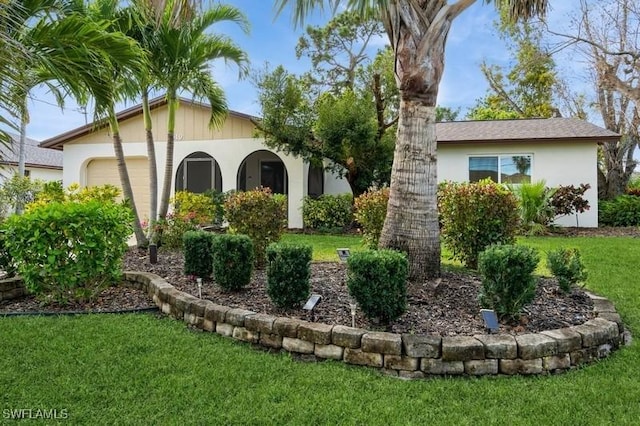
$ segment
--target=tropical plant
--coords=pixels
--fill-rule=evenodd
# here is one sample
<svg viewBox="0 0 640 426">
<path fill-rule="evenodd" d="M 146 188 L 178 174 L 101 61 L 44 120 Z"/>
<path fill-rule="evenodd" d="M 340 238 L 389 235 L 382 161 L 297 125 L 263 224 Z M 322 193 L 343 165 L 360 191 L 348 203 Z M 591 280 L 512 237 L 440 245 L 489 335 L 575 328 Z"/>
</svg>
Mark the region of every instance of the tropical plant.
<svg viewBox="0 0 640 426">
<path fill-rule="evenodd" d="M 395 55 L 395 74 L 401 101 L 387 216 L 380 240 L 381 247 L 394 248 L 408 253 L 411 279 L 420 281 L 440 273 L 440 249 L 437 204 L 437 176 L 435 123 L 438 88 L 444 68 L 445 42 L 453 20 L 476 1 L 460 0 L 451 3 L 443 1 L 383 0 L 349 0 L 345 2 L 334 0 L 276 0 L 276 6 L 280 12 L 288 4 L 292 5 L 295 22 L 300 22 L 316 7 L 323 7 L 328 4 L 335 10 L 342 5 L 363 15 L 374 16 L 381 20 L 388 35 Z M 545 13 L 548 0 L 507 0 L 505 7 L 510 20 L 526 19 L 536 14 L 541 15 Z M 504 5 L 504 1 L 494 0 L 495 5 Z"/>
<path fill-rule="evenodd" d="M 303 200 L 302 213 L 305 228 L 321 231 L 330 232 L 334 231 L 341 232 L 345 229 L 350 226 L 353 220 L 353 196 L 349 194 L 336 195 L 324 194 L 316 198 L 305 196 Z"/>
<path fill-rule="evenodd" d="M 279 308 L 294 308 L 309 297 L 310 289 L 310 266 L 312 255 L 312 246 L 300 244 L 273 243 L 268 246 L 266 251 L 267 259 L 267 293 L 271 301 Z"/>
<path fill-rule="evenodd" d="M 355 206 L 355 218 L 362 229 L 363 238 L 364 242 L 369 248 L 373 249 L 377 248 L 381 232 L 383 227 L 386 214 L 389 197 L 389 188 L 385 187 L 377 190 L 372 190 L 368 191 L 356 198 L 354 202 Z"/>
<path fill-rule="evenodd" d="M 24 177 L 19 174 L 14 174 L 11 178 L 4 181 L 0 187 L 0 218 L 6 217 L 11 213 L 15 211 L 21 211 L 23 206 L 35 200 L 38 193 L 42 190 L 44 182 L 37 180 L 33 180 L 28 177 Z"/>
<path fill-rule="evenodd" d="M 518 198 L 518 205 L 520 213 L 520 223 L 523 230 L 526 234 L 536 235 L 545 231 L 547 227 L 553 220 L 556 215 L 555 210 L 551 203 L 556 189 L 547 188 L 545 180 L 542 180 L 534 183 L 524 183 L 510 187 Z"/>
<path fill-rule="evenodd" d="M 165 90 L 168 109 L 167 126 L 166 158 L 163 184 L 158 212 L 160 218 L 165 217 L 168 210 L 173 174 L 173 161 L 176 109 L 178 105 L 178 90 L 189 90 L 196 99 L 207 99 L 210 106 L 209 126 L 219 126 L 223 124 L 227 114 L 227 105 L 223 91 L 213 78 L 208 68 L 213 60 L 222 59 L 236 63 L 243 74 L 247 59 L 245 54 L 236 44 L 226 37 L 211 33 L 211 28 L 219 23 L 232 22 L 248 33 L 248 21 L 238 8 L 217 3 L 204 11 L 192 13 L 189 19 L 176 20 L 176 7 L 181 8 L 184 3 L 178 0 L 167 0 L 165 10 L 158 10 L 153 39 L 153 45 L 150 50 L 150 71 L 153 75 L 158 87 Z"/>
</svg>

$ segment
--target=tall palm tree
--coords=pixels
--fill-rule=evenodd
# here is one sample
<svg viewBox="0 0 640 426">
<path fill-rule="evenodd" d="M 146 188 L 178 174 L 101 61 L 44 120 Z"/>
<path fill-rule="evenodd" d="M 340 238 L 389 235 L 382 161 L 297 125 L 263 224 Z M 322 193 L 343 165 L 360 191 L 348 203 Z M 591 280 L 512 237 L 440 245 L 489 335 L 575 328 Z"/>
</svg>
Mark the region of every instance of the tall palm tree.
<svg viewBox="0 0 640 426">
<path fill-rule="evenodd" d="M 444 0 L 340 0 L 275 0 L 276 9 L 281 12 L 286 5 L 292 5 L 295 22 L 300 23 L 316 7 L 330 6 L 334 11 L 341 3 L 365 15 L 374 14 L 382 21 L 395 55 L 395 73 L 401 99 L 397 138 L 392 171 L 388 209 L 379 246 L 397 249 L 407 253 L 410 263 L 410 278 L 415 281 L 422 281 L 440 274 L 440 248 L 437 203 L 437 174 L 435 116 L 437 94 L 444 67 L 444 52 L 447 35 L 453 20 L 477 0 L 459 0 L 451 2 Z M 483 0 L 507 8 L 509 16 L 514 20 L 526 19 L 536 14 L 544 14 L 548 0 Z"/>
<path fill-rule="evenodd" d="M 24 99 L 33 85 L 43 82 L 56 81 L 62 93 L 75 97 L 79 103 L 86 103 L 89 97 L 94 99 L 96 119 L 107 117 L 115 105 L 113 75 L 103 70 L 116 68 L 126 70 L 141 67 L 141 51 L 135 42 L 120 32 L 110 31 L 110 23 L 105 20 L 86 20 L 82 13 L 84 3 L 76 0 L 34 0 L 18 1 L 10 0 L 2 3 L 0 18 L 3 34 L 20 55 L 10 61 L 1 61 L 3 76 L 6 71 L 12 80 L 2 78 L 2 86 L 10 95 L 4 99 L 13 100 L 15 116 L 25 117 L 27 113 Z"/>
<path fill-rule="evenodd" d="M 137 208 L 126 163 L 122 139 L 115 107 L 117 101 L 134 99 L 138 93 L 137 77 L 145 74 L 148 56 L 136 40 L 126 35 L 137 24 L 132 21 L 128 10 L 121 8 L 119 0 L 94 0 L 84 11 L 85 16 L 92 22 L 104 22 L 105 27 L 114 34 L 119 34 L 128 40 L 132 50 L 138 57 L 138 62 L 133 66 L 116 62 L 107 63 L 95 70 L 96 74 L 108 79 L 111 90 L 111 96 L 108 102 L 100 103 L 96 100 L 96 104 L 109 127 L 114 149 L 114 153 L 124 198 L 128 201 L 134 215 L 133 226 L 136 242 L 139 247 L 147 247 L 148 239 L 141 226 L 140 215 Z"/>
<path fill-rule="evenodd" d="M 173 8 L 174 4 L 182 4 L 179 0 L 169 0 L 157 25 L 153 48 L 151 50 L 151 71 L 159 86 L 166 91 L 168 113 L 165 170 L 158 217 L 163 218 L 167 215 L 173 172 L 173 163 L 175 119 L 179 90 L 187 90 L 196 98 L 207 100 L 211 107 L 209 126 L 218 126 L 223 124 L 226 117 L 227 109 L 226 99 L 223 91 L 211 76 L 209 69 L 210 62 L 216 59 L 222 59 L 236 63 L 243 73 L 247 60 L 246 55 L 235 43 L 223 36 L 206 32 L 215 24 L 226 21 L 235 23 L 248 32 L 248 23 L 244 15 L 235 7 L 218 4 L 205 11 L 195 13 L 190 20 L 176 22 Z"/>
</svg>

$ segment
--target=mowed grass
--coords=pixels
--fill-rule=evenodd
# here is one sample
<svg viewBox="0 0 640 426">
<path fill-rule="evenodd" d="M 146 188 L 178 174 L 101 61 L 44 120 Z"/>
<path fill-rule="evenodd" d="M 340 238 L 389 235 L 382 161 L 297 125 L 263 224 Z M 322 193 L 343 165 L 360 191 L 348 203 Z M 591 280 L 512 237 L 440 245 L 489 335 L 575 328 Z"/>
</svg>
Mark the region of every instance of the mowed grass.
<svg viewBox="0 0 640 426">
<path fill-rule="evenodd" d="M 444 378 L 407 382 L 383 376 L 375 371 L 334 362 L 310 363 L 297 361 L 287 354 L 268 353 L 214 334 L 190 330 L 181 323 L 166 317 L 140 315 L 94 315 L 71 317 L 16 317 L 0 319 L 0 424 L 10 423 L 5 417 L 9 409 L 66 409 L 70 417 L 59 422 L 69 424 L 360 424 L 364 425 L 411 424 L 586 425 L 619 424 L 637 425 L 640 413 L 640 348 L 636 342 L 597 364 L 556 376 L 538 377 Z M 524 238 L 519 241 L 537 248 L 543 252 L 559 246 L 580 248 L 590 273 L 587 287 L 612 299 L 633 331 L 640 330 L 640 290 L 637 265 L 640 258 L 640 241 L 632 238 Z M 288 235 L 286 240 L 311 241 L 322 259 L 338 247 L 357 248 L 358 237 L 339 237 L 337 241 L 326 236 Z"/>
</svg>

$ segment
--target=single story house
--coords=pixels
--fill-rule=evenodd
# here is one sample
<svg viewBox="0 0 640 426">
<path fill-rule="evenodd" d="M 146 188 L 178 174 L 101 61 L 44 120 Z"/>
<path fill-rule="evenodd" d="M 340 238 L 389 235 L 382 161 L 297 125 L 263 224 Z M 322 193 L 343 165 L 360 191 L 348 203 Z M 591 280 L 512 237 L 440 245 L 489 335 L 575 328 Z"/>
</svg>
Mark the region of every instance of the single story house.
<svg viewBox="0 0 640 426">
<path fill-rule="evenodd" d="M 43 148 L 39 146 L 40 142 L 26 137 L 25 144 L 25 175 L 35 179 L 39 179 L 45 181 L 54 181 L 63 179 L 63 153 L 58 151 Z M 10 134 L 12 140 L 10 145 L 6 145 L 0 144 L 0 184 L 11 177 L 18 172 L 19 152 L 19 135 Z"/>
<path fill-rule="evenodd" d="M 549 186 L 588 183 L 593 187 L 586 194 L 592 209 L 580 215 L 580 226 L 597 226 L 597 144 L 618 139 L 619 135 L 581 120 L 554 118 L 530 120 L 450 122 L 437 124 L 438 144 L 438 175 L 440 180 L 468 181 L 488 177 L 503 183 L 545 179 Z M 301 228 L 303 224 L 301 210 L 303 196 L 309 194 L 335 194 L 351 192 L 346 181 L 328 172 L 312 167 L 303 160 L 268 148 L 260 138 L 256 138 L 251 116 L 231 111 L 221 129 L 208 129 L 208 105 L 181 99 L 176 118 L 173 189 L 200 192 L 213 188 L 221 191 L 250 189 L 261 186 L 270 187 L 274 192 L 288 194 L 288 219 L 290 228 Z M 97 128 L 91 123 L 41 142 L 40 146 L 63 151 L 63 182 L 65 186 L 75 182 L 88 186 L 109 183 L 120 186 L 109 128 Z M 118 118 L 128 168 L 141 218 L 149 211 L 148 164 L 141 105 L 119 112 Z M 152 116 L 160 187 L 162 182 L 165 159 L 167 106 L 163 97 L 151 101 Z M 575 225 L 575 218 L 562 218 L 560 224 Z"/>
</svg>

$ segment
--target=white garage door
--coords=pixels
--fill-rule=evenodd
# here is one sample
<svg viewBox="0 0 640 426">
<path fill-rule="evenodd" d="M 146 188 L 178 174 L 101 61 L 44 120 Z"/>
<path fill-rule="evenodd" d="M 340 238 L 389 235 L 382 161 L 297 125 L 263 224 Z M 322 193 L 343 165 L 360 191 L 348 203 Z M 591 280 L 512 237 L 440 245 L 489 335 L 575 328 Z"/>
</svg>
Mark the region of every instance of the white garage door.
<svg viewBox="0 0 640 426">
<path fill-rule="evenodd" d="M 147 158 L 141 158 L 127 158 L 126 161 L 128 172 L 131 183 L 135 201 L 139 216 L 141 221 L 148 219 L 150 206 L 148 162 Z M 87 166 L 87 186 L 94 186 L 108 184 L 113 185 L 121 189 L 119 174 L 117 168 L 117 163 L 115 158 L 109 158 L 107 159 L 95 159 L 90 161 Z"/>
</svg>

